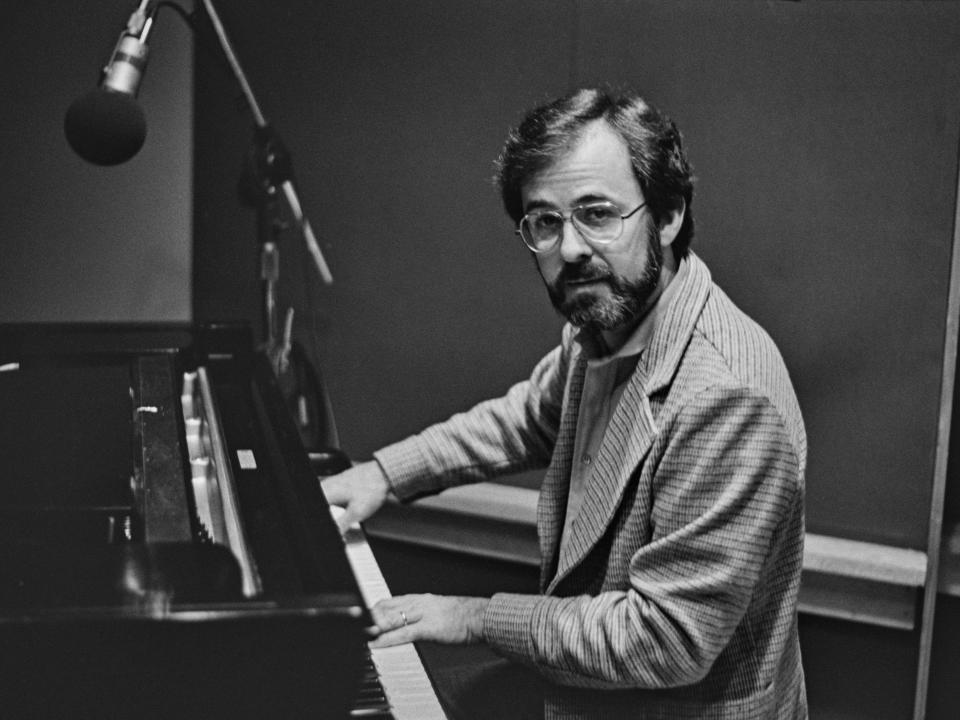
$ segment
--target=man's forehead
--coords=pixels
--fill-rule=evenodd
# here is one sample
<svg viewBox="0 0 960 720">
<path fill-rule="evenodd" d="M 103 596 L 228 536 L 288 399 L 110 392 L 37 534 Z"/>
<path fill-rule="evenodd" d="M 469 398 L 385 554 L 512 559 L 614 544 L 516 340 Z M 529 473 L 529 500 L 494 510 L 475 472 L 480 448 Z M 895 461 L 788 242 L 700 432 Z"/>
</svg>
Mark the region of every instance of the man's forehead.
<svg viewBox="0 0 960 720">
<path fill-rule="evenodd" d="M 599 120 L 586 127 L 568 147 L 541 170 L 526 180 L 521 187 L 521 195 L 525 206 L 556 203 L 559 195 L 566 201 L 582 201 L 640 190 L 633 173 L 628 145 L 624 139 L 605 121 Z"/>
</svg>

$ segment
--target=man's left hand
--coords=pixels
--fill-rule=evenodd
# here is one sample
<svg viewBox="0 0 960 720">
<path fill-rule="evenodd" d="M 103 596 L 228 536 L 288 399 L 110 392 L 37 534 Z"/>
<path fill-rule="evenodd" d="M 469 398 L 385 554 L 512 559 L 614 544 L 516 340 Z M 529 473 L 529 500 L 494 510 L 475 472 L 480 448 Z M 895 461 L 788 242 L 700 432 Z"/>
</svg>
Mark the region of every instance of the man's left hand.
<svg viewBox="0 0 960 720">
<path fill-rule="evenodd" d="M 375 648 L 392 646 L 417 641 L 429 641 L 448 644 L 470 644 L 482 641 L 483 615 L 489 601 L 485 598 L 471 597 L 441 596 L 429 594 L 414 594 L 380 600 L 371 610 L 377 636 L 369 645 Z"/>
</svg>

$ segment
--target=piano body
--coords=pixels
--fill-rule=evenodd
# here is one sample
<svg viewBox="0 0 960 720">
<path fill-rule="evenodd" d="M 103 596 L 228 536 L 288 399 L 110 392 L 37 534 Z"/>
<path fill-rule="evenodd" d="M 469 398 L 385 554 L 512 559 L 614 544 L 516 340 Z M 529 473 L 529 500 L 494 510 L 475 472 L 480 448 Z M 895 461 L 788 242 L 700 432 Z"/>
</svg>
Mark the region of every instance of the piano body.
<svg viewBox="0 0 960 720">
<path fill-rule="evenodd" d="M 364 629 L 370 622 L 365 599 L 273 372 L 245 326 L 228 324 L 197 328 L 182 326 L 0 325 L 0 712 L 4 717 L 405 718 L 377 700 L 357 702 L 372 691 L 360 685 L 371 664 Z"/>
</svg>

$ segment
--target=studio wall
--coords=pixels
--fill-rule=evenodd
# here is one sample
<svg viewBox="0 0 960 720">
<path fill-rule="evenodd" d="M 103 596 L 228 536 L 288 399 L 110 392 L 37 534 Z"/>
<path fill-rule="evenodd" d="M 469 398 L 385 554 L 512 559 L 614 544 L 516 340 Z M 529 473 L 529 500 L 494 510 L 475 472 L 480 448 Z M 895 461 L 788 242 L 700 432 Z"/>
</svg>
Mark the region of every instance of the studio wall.
<svg viewBox="0 0 960 720">
<path fill-rule="evenodd" d="M 95 167 L 72 153 L 63 132 L 64 112 L 76 98 L 97 86 L 100 68 L 107 62 L 136 2 L 76 0 L 69 2 L 43 0 L 36 2 L 7 4 L 0 29 L 0 87 L 5 104 L 0 123 L 5 171 L 0 178 L 0 322 L 155 321 L 188 321 L 191 315 L 192 101 L 192 39 L 186 26 L 169 10 L 158 13 L 148 67 L 139 98 L 149 126 L 142 151 L 127 163 L 113 167 Z"/>
</svg>

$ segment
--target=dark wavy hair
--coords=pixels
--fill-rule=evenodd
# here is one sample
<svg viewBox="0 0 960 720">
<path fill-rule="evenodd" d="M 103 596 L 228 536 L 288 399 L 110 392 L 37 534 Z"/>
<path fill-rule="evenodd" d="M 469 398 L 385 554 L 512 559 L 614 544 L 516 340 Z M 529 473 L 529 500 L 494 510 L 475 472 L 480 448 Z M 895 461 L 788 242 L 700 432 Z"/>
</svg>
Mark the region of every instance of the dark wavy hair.
<svg viewBox="0 0 960 720">
<path fill-rule="evenodd" d="M 509 135 L 497 162 L 497 181 L 506 212 L 517 224 L 524 215 L 521 196 L 522 185 L 565 153 L 594 120 L 605 120 L 628 144 L 633 169 L 651 214 L 658 226 L 669 213 L 685 205 L 685 217 L 672 247 L 678 259 L 686 256 L 694 233 L 694 223 L 692 211 L 693 187 L 692 171 L 683 151 L 680 133 L 672 121 L 638 95 L 627 93 L 620 94 L 598 89 L 583 89 L 534 109 Z"/>
</svg>

